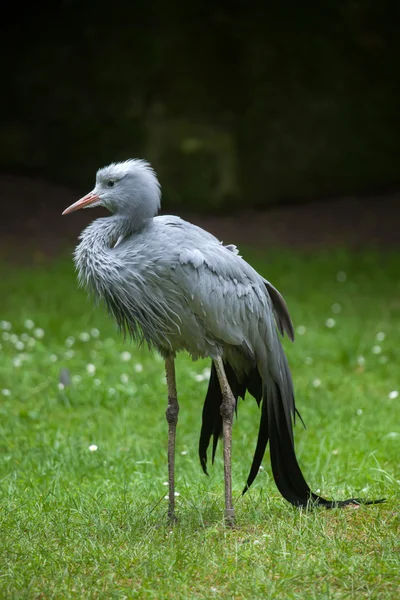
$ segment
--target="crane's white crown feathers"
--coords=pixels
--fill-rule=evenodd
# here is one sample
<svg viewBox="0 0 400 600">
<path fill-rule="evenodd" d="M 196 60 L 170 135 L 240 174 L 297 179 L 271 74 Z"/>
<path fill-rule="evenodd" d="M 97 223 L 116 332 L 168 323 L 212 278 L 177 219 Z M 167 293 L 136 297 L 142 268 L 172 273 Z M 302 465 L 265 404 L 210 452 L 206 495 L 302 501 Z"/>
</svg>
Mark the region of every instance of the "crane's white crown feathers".
<svg viewBox="0 0 400 600">
<path fill-rule="evenodd" d="M 155 183 L 161 194 L 161 188 L 156 173 L 149 162 L 143 159 L 129 159 L 125 161 L 112 163 L 99 169 L 96 175 L 96 181 L 101 182 L 109 180 L 115 180 L 117 181 L 122 179 L 128 175 L 132 175 L 137 178 Z"/>
</svg>

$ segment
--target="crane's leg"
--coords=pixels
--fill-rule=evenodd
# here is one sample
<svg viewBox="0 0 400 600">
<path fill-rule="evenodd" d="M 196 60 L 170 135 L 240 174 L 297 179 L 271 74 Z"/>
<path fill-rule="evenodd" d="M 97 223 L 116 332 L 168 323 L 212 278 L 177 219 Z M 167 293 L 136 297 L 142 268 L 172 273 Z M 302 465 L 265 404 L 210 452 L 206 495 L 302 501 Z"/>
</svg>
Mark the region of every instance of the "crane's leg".
<svg viewBox="0 0 400 600">
<path fill-rule="evenodd" d="M 168 517 L 172 522 L 176 520 L 175 513 L 175 491 L 174 474 L 175 452 L 176 428 L 178 420 L 179 406 L 177 398 L 174 357 L 168 357 L 165 362 L 166 374 L 168 393 L 168 405 L 166 411 L 166 417 L 168 424 L 168 474 L 169 500 Z"/>
<path fill-rule="evenodd" d="M 223 362 L 221 358 L 216 358 L 214 362 L 221 389 L 222 397 L 222 401 L 220 410 L 223 422 L 224 481 L 225 485 L 225 521 L 230 526 L 234 525 L 234 511 L 232 499 L 231 457 L 232 439 L 232 429 L 235 407 L 235 399 L 229 385 L 225 372 Z"/>
</svg>

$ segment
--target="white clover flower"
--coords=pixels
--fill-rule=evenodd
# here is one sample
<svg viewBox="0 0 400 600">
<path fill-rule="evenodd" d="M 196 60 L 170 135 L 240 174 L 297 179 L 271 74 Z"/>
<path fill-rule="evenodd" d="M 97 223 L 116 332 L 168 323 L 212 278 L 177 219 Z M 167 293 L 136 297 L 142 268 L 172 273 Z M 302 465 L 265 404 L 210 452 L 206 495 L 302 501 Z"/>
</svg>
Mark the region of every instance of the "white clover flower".
<svg viewBox="0 0 400 600">
<path fill-rule="evenodd" d="M 362 367 L 365 365 L 365 361 L 366 362 L 364 357 L 360 355 L 360 356 L 357 357 L 356 361 L 359 366 Z"/>
<path fill-rule="evenodd" d="M 181 450 L 181 455 L 184 456 L 188 454 L 188 451 L 187 450 L 183 450 L 182 452 Z"/>
<path fill-rule="evenodd" d="M 309 365 L 313 364 L 313 358 L 308 356 L 307 358 L 306 356 L 304 363 L 305 361 L 305 364 Z"/>
<path fill-rule="evenodd" d="M 360 416 L 363 414 L 363 411 L 360 407 L 359 409 L 357 409 L 356 413 L 359 417 Z"/>
<path fill-rule="evenodd" d="M 93 375 L 95 374 L 96 370 L 96 368 L 94 364 L 89 363 L 89 364 L 86 365 L 86 369 L 88 374 Z"/>
<path fill-rule="evenodd" d="M 129 378 L 127 374 L 126 373 L 122 373 L 120 377 L 120 381 L 125 384 L 127 384 L 129 382 Z"/>
<path fill-rule="evenodd" d="M 296 330 L 296 333 L 299 335 L 304 335 L 306 332 L 306 327 L 303 325 L 299 325 Z"/>
<path fill-rule="evenodd" d="M 94 452 L 98 450 L 98 446 L 94 444 L 93 444 L 89 446 L 89 451 Z"/>
<path fill-rule="evenodd" d="M 5 331 L 7 331 L 11 330 L 12 326 L 13 325 L 9 322 L 4 320 L 2 321 L 0 321 L 0 328 Z"/>
<path fill-rule="evenodd" d="M 388 361 L 388 357 L 384 355 L 383 355 L 379 357 L 379 363 L 382 364 L 386 364 Z"/>
<path fill-rule="evenodd" d="M 331 311 L 335 314 L 339 314 L 341 312 L 342 308 L 340 304 L 341 303 L 333 303 L 331 307 Z"/>
<path fill-rule="evenodd" d="M 14 344 L 15 345 L 18 341 L 18 336 L 15 334 L 11 334 L 9 337 L 10 342 Z"/>
<path fill-rule="evenodd" d="M 61 391 L 65 389 L 65 385 L 63 383 L 59 382 L 58 385 L 58 389 Z"/>
<path fill-rule="evenodd" d="M 333 455 L 336 455 L 340 452 L 339 451 L 338 449 L 334 449 L 332 452 Z"/>
<path fill-rule="evenodd" d="M 8 341 L 10 339 L 10 335 L 6 330 L 4 333 L 3 331 L 2 338 L 4 341 Z"/>
<path fill-rule="evenodd" d="M 211 369 L 209 367 L 205 367 L 207 368 L 203 369 L 203 372 L 202 372 L 205 379 L 208 379 L 210 377 L 211 373 Z"/>
<path fill-rule="evenodd" d="M 93 381 L 93 384 L 96 386 L 100 386 L 101 384 L 101 380 L 97 378 L 96 377 Z"/>
<path fill-rule="evenodd" d="M 163 482 L 164 487 L 165 486 L 168 486 L 170 484 L 168 483 L 170 482 L 167 481 Z"/>
<path fill-rule="evenodd" d="M 253 541 L 254 546 L 255 545 L 259 545 L 260 543 L 260 541 L 256 539 L 256 540 Z"/>
<path fill-rule="evenodd" d="M 25 332 L 20 335 L 21 342 L 22 340 L 25 343 L 29 341 L 30 337 L 26 332 Z"/>
<path fill-rule="evenodd" d="M 81 382 L 82 378 L 80 375 L 73 375 L 72 378 L 73 383 L 75 383 L 76 384 Z"/>
<path fill-rule="evenodd" d="M 143 371 L 143 365 L 139 363 L 138 363 L 134 365 L 134 370 L 138 373 Z"/>
<path fill-rule="evenodd" d="M 376 340 L 379 342 L 385 341 L 384 340 L 386 336 L 384 332 L 378 332 L 376 335 Z"/>
<path fill-rule="evenodd" d="M 33 320 L 29 319 L 26 319 L 24 323 L 25 328 L 31 330 L 29 329 L 33 329 L 35 325 Z"/>
<path fill-rule="evenodd" d="M 381 346 L 377 345 L 374 345 L 371 350 L 373 354 L 377 355 L 381 353 L 382 351 L 382 350 Z"/>
<path fill-rule="evenodd" d="M 131 353 L 127 351 L 125 351 L 121 353 L 121 360 L 125 362 L 128 362 L 131 358 Z"/>
<path fill-rule="evenodd" d="M 5 388 L 1 390 L 2 394 L 2 395 L 7 397 L 11 395 L 11 391 L 8 389 Z"/>
<path fill-rule="evenodd" d="M 321 380 L 317 378 L 313 382 L 313 386 L 316 388 L 320 387 L 321 383 Z"/>
<path fill-rule="evenodd" d="M 115 389 L 111 387 L 108 390 L 108 394 L 111 396 L 115 395 Z"/>
<path fill-rule="evenodd" d="M 175 490 L 174 495 L 175 497 L 179 497 L 180 495 L 180 493 L 176 491 Z"/>
<path fill-rule="evenodd" d="M 94 338 L 98 338 L 100 334 L 99 330 L 96 328 L 92 328 L 90 331 L 90 335 Z"/>
<path fill-rule="evenodd" d="M 41 328 L 35 328 L 33 332 L 34 336 L 38 339 L 42 339 L 44 336 L 45 335 L 45 331 Z"/>
<path fill-rule="evenodd" d="M 36 344 L 36 340 L 34 338 L 30 338 L 27 343 L 27 345 L 30 349 L 31 348 Z"/>
<path fill-rule="evenodd" d="M 58 358 L 56 354 L 51 354 L 49 357 L 49 361 L 52 362 L 57 362 Z"/>
<path fill-rule="evenodd" d="M 18 368 L 22 365 L 22 361 L 20 357 L 18 356 L 13 359 L 13 363 L 14 367 Z"/>
<path fill-rule="evenodd" d="M 79 337 L 80 341 L 84 342 L 88 342 L 90 339 L 90 334 L 87 332 L 81 332 L 78 337 Z"/>
<path fill-rule="evenodd" d="M 17 341 L 15 344 L 15 348 L 20 351 L 24 350 L 25 346 L 25 344 L 21 341 Z"/>
<path fill-rule="evenodd" d="M 64 353 L 64 357 L 67 359 L 72 359 L 75 354 L 74 350 L 70 350 L 72 349 L 68 350 Z"/>
<path fill-rule="evenodd" d="M 393 439 L 399 437 L 400 435 L 400 433 L 398 432 L 391 432 L 389 433 L 385 436 L 384 437 L 389 439 Z"/>
<path fill-rule="evenodd" d="M 347 274 L 343 271 L 339 271 L 336 276 L 338 282 L 342 283 L 346 281 L 347 279 Z"/>
<path fill-rule="evenodd" d="M 394 399 L 398 398 L 399 394 L 400 393 L 396 390 L 394 390 L 390 392 L 388 396 L 389 398 L 390 399 Z"/>
<path fill-rule="evenodd" d="M 73 336 L 69 336 L 65 341 L 65 345 L 69 348 L 73 346 L 75 342 L 75 338 Z"/>
<path fill-rule="evenodd" d="M 194 373 L 194 378 L 197 382 L 201 382 L 205 380 L 207 378 L 202 374 L 200 374 L 196 373 L 195 375 Z"/>
<path fill-rule="evenodd" d="M 328 318 L 325 323 L 325 324 L 327 328 L 331 328 L 335 327 L 336 323 L 335 319 L 331 318 Z"/>
</svg>

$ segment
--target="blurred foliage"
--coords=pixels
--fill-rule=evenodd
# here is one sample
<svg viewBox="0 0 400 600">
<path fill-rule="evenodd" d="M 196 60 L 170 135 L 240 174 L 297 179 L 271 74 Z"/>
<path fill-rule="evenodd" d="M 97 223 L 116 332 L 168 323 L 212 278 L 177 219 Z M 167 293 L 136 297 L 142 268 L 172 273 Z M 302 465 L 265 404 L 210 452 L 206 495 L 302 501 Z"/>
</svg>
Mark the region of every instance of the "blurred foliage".
<svg viewBox="0 0 400 600">
<path fill-rule="evenodd" d="M 42 10 L 36 5 L 24 7 L 24 15 L 3 21 L 2 44 L 13 48 L 4 67 L 8 93 L 3 95 L 2 125 L 0 137 L 0 168 L 4 171 L 38 174 L 66 184 L 89 185 L 98 166 L 132 156 L 144 156 L 153 162 L 162 182 L 166 204 L 194 209 L 224 209 L 240 205 L 261 206 L 271 202 L 328 194 L 350 194 L 399 184 L 400 127 L 398 116 L 400 93 L 398 66 L 400 62 L 399 19 L 400 8 L 397 2 L 350 0 L 300 3 L 290 2 L 255 4 L 161 2 L 108 4 L 64 0 Z"/>
</svg>

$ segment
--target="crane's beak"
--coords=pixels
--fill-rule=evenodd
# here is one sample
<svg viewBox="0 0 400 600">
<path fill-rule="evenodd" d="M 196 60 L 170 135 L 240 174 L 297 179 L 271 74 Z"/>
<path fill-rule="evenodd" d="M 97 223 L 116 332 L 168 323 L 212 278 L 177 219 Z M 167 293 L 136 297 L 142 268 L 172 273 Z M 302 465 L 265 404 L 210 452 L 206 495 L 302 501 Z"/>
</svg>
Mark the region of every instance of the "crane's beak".
<svg viewBox="0 0 400 600">
<path fill-rule="evenodd" d="M 91 192 L 67 208 L 63 211 L 62 215 L 65 215 L 77 210 L 84 208 L 100 200 L 100 197 L 96 194 L 93 192 Z"/>
</svg>

